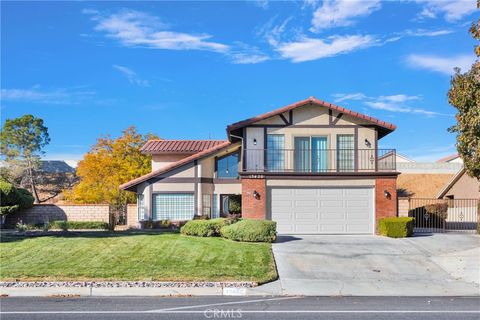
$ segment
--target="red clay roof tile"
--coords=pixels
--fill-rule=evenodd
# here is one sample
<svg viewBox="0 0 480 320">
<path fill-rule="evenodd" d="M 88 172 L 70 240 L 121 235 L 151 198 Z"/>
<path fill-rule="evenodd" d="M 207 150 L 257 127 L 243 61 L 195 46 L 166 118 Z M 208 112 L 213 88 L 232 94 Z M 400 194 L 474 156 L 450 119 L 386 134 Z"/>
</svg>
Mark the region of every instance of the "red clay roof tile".
<svg viewBox="0 0 480 320">
<path fill-rule="evenodd" d="M 141 183 L 157 176 L 161 174 L 177 168 L 189 163 L 193 161 L 209 155 L 231 145 L 230 141 L 223 141 L 222 143 L 218 144 L 210 148 L 194 154 L 188 157 L 182 159 L 167 166 L 160 169 L 144 175 L 123 184 L 119 186 L 119 189 L 126 190 L 132 187 Z"/>
<path fill-rule="evenodd" d="M 140 149 L 144 153 L 154 154 L 165 153 L 195 153 L 203 151 L 219 145 L 227 141 L 225 140 L 150 140 Z"/>
</svg>

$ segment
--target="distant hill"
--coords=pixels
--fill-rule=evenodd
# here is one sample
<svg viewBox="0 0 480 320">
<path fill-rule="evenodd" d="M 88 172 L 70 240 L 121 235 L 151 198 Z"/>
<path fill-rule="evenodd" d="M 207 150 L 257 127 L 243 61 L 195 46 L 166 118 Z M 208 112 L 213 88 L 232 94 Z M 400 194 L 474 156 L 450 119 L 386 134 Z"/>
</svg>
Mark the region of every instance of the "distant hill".
<svg viewBox="0 0 480 320">
<path fill-rule="evenodd" d="M 74 173 L 75 169 L 68 165 L 65 161 L 57 160 L 42 160 L 41 163 L 41 171 L 45 172 L 46 173 Z"/>
</svg>

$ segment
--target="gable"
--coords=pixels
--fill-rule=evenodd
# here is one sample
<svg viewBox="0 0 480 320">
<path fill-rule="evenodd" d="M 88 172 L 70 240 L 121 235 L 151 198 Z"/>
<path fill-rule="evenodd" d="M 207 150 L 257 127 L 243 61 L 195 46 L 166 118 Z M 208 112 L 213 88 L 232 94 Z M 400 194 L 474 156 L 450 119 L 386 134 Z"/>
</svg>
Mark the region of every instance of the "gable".
<svg viewBox="0 0 480 320">
<path fill-rule="evenodd" d="M 390 123 L 337 106 L 327 102 L 312 97 L 261 115 L 237 122 L 227 127 L 227 132 L 231 140 L 235 138 L 234 136 L 241 134 L 241 129 L 250 126 L 265 126 L 310 125 L 349 125 L 353 124 L 358 125 L 371 126 L 376 128 L 380 138 L 395 130 L 396 126 Z M 341 113 L 341 117 L 337 118 Z"/>
</svg>

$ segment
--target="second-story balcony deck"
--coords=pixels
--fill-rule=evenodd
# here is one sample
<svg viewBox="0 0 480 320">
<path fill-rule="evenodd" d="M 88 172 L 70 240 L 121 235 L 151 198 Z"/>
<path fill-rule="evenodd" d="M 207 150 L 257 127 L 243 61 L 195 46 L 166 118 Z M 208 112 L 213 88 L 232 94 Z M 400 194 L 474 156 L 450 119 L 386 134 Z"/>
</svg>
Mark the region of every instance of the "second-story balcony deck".
<svg viewBox="0 0 480 320">
<path fill-rule="evenodd" d="M 304 174 L 351 173 L 396 172 L 396 153 L 395 149 L 245 149 L 244 154 L 242 171 L 250 173 L 285 173 Z"/>
</svg>

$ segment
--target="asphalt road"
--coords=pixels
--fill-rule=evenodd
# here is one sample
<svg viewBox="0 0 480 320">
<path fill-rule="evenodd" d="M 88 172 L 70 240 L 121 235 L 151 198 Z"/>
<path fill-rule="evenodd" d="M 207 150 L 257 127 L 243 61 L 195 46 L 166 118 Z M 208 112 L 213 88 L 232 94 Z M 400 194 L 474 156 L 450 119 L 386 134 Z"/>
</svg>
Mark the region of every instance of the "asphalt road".
<svg viewBox="0 0 480 320">
<path fill-rule="evenodd" d="M 47 320 L 64 319 L 170 319 L 273 319 L 277 320 L 288 319 L 362 319 L 369 320 L 382 319 L 429 320 L 480 319 L 480 297 L 336 297 L 208 297 L 108 297 L 70 298 L 48 297 L 44 298 L 0 298 L 0 318 L 4 320 L 11 319 Z"/>
</svg>

